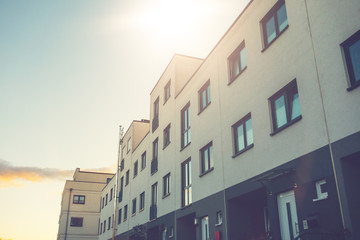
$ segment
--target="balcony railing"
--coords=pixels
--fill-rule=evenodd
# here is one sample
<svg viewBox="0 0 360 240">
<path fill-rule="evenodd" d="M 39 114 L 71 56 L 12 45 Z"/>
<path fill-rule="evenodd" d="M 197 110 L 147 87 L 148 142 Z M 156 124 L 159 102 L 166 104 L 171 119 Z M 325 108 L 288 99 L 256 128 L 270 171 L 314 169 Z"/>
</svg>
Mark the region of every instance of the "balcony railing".
<svg viewBox="0 0 360 240">
<path fill-rule="evenodd" d="M 153 159 L 151 162 L 151 174 L 155 174 L 153 173 L 157 172 L 158 168 L 158 160 L 157 159 Z"/>
<path fill-rule="evenodd" d="M 157 218 L 157 205 L 151 205 L 150 208 L 150 220 L 153 220 Z"/>
</svg>

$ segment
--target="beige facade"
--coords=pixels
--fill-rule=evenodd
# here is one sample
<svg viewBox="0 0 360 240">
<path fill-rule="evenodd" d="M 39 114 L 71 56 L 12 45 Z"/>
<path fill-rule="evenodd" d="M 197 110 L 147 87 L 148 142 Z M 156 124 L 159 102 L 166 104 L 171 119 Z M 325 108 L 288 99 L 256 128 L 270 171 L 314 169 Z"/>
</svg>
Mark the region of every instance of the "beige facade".
<svg viewBox="0 0 360 240">
<path fill-rule="evenodd" d="M 67 180 L 64 187 L 61 204 L 61 210 L 59 220 L 58 240 L 69 240 L 92 239 L 98 239 L 98 227 L 100 212 L 100 202 L 102 190 L 114 175 L 114 174 L 109 173 L 92 172 L 82 171 L 78 168 L 74 172 L 73 180 Z"/>
</svg>

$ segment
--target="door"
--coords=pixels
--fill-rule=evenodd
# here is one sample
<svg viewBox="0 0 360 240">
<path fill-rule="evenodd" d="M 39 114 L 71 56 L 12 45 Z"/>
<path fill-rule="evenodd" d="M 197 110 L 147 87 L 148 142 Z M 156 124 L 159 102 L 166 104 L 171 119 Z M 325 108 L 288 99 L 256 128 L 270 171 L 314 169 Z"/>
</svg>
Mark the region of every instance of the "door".
<svg viewBox="0 0 360 240">
<path fill-rule="evenodd" d="M 295 238 L 299 233 L 298 217 L 297 216 L 296 205 L 294 192 L 293 190 L 291 191 L 282 193 L 278 195 L 278 207 L 280 224 L 281 238 L 283 240 L 291 240 Z"/>
<path fill-rule="evenodd" d="M 201 240 L 208 240 L 209 238 L 209 221 L 208 216 L 201 218 Z"/>
</svg>

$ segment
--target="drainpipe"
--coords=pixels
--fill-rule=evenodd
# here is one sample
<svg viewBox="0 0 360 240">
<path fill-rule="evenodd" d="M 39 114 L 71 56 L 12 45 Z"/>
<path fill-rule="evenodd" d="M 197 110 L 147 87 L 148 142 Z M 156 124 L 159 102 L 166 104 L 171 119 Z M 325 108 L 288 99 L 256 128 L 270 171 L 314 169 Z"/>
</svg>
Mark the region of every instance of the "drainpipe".
<svg viewBox="0 0 360 240">
<path fill-rule="evenodd" d="M 65 240 L 67 240 L 67 232 L 68 226 L 69 214 L 70 208 L 71 194 L 73 189 L 71 188 L 70 188 L 68 204 L 67 213 L 66 227 L 65 230 Z"/>
</svg>

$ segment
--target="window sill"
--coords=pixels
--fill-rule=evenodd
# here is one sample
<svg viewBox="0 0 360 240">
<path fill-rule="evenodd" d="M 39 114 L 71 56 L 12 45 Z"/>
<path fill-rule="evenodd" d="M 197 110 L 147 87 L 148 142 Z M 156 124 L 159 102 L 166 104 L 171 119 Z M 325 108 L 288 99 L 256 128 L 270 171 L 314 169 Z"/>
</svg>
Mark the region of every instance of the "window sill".
<svg viewBox="0 0 360 240">
<path fill-rule="evenodd" d="M 316 202 L 328 199 L 328 196 L 324 197 L 318 198 L 317 199 L 313 199 L 313 202 Z"/>
<path fill-rule="evenodd" d="M 359 81 L 355 83 L 353 83 L 351 87 L 347 88 L 347 91 L 351 91 L 355 89 L 360 86 L 360 81 Z"/>
<path fill-rule="evenodd" d="M 144 208 L 143 208 L 139 210 L 139 213 L 144 211 Z"/>
<path fill-rule="evenodd" d="M 206 171 L 200 174 L 199 177 L 202 177 L 207 174 L 213 171 L 214 169 L 214 167 L 209 168 L 207 171 Z"/>
<path fill-rule="evenodd" d="M 155 171 L 151 172 L 151 176 L 152 176 L 159 171 L 158 170 L 157 168 Z"/>
<path fill-rule="evenodd" d="M 222 222 L 220 223 L 215 224 L 215 227 L 221 226 L 222 224 Z"/>
<path fill-rule="evenodd" d="M 260 51 L 263 52 L 271 46 L 288 28 L 289 26 L 288 24 L 283 30 L 283 31 L 278 34 L 280 35 L 278 35 L 268 44 Z M 265 39 L 264 40 L 265 42 Z"/>
<path fill-rule="evenodd" d="M 134 213 L 130 216 L 133 217 L 137 214 L 135 213 Z"/>
<path fill-rule="evenodd" d="M 164 199 L 170 195 L 170 193 L 169 193 L 165 195 L 161 198 Z"/>
<path fill-rule="evenodd" d="M 249 145 L 245 148 L 238 152 L 233 155 L 232 158 L 235 158 L 248 150 L 254 147 L 254 144 L 251 144 Z"/>
<path fill-rule="evenodd" d="M 164 146 L 162 150 L 163 150 L 168 146 L 169 146 L 171 142 L 168 142 L 167 145 Z"/>
<path fill-rule="evenodd" d="M 204 108 L 199 111 L 197 115 L 200 115 L 204 110 L 208 108 L 208 107 L 211 103 L 211 100 Z"/>
<path fill-rule="evenodd" d="M 243 70 L 238 73 L 240 74 L 237 74 L 234 78 L 229 81 L 227 85 L 229 86 L 230 85 L 244 72 L 247 68 L 247 66 L 245 66 Z"/>
<path fill-rule="evenodd" d="M 191 143 L 190 141 L 187 145 L 183 146 L 180 150 L 180 152 L 184 150 L 185 148 L 191 144 Z"/>
<path fill-rule="evenodd" d="M 271 133 L 270 132 L 270 136 L 273 136 L 285 129 L 290 126 L 302 119 L 302 115 L 301 115 L 297 117 L 284 125 L 279 128 L 275 130 Z"/>
</svg>

